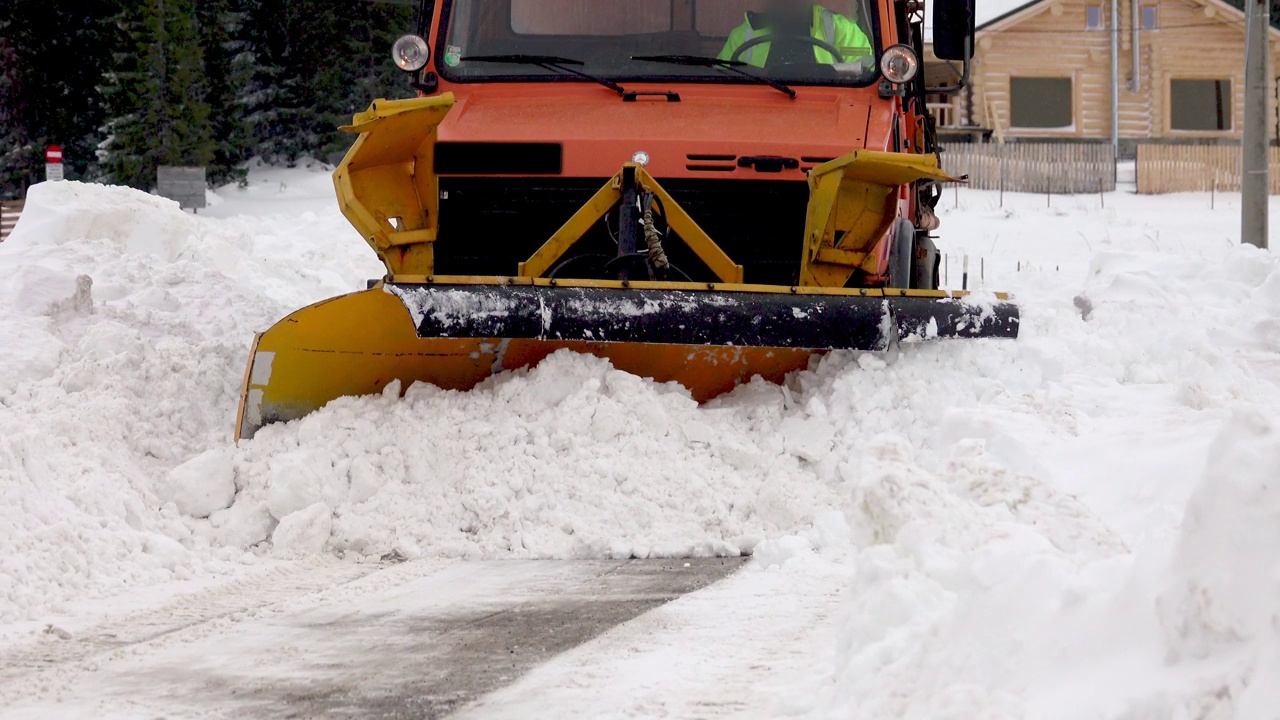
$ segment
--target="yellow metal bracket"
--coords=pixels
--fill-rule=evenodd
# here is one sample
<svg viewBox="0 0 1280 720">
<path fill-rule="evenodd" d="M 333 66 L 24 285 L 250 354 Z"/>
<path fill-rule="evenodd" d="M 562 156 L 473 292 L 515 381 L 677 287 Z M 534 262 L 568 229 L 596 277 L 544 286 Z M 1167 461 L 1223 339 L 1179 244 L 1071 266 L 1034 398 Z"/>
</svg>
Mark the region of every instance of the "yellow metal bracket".
<svg viewBox="0 0 1280 720">
<path fill-rule="evenodd" d="M 937 155 L 881 152 L 858 150 L 812 169 L 809 174 L 810 199 L 807 212 L 800 280 L 801 286 L 834 288 L 843 287 L 859 268 L 871 273 L 876 271 L 876 246 L 885 236 L 898 214 L 898 199 L 901 186 L 924 179 L 948 182 L 959 181 L 940 170 Z"/>
<path fill-rule="evenodd" d="M 628 163 L 611 179 L 527 260 L 519 265 L 519 277 L 542 278 L 564 255 L 622 199 L 622 175 L 628 168 L 634 171 L 637 185 L 654 194 L 660 202 L 666 214 L 665 219 L 672 230 L 723 283 L 739 283 L 743 282 L 743 268 L 735 263 L 698 225 L 656 180 L 640 164 Z"/>
<path fill-rule="evenodd" d="M 437 129 L 455 103 L 453 93 L 445 93 L 438 96 L 401 100 L 375 100 L 366 111 L 354 116 L 352 124 L 340 129 L 360 136 L 333 175 L 341 211 L 381 258 L 391 274 L 404 273 L 432 274 L 434 270 L 433 244 L 437 238 L 439 189 L 433 166 Z"/>
</svg>

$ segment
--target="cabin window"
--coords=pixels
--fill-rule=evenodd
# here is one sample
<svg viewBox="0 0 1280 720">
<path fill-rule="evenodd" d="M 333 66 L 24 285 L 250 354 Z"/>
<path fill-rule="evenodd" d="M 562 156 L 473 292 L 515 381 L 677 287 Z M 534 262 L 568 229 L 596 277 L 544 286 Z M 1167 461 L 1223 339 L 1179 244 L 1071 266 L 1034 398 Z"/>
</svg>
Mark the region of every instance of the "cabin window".
<svg viewBox="0 0 1280 720">
<path fill-rule="evenodd" d="M 1154 5 L 1146 5 L 1141 8 L 1141 28 L 1144 30 L 1155 30 L 1158 26 L 1158 6 Z"/>
<path fill-rule="evenodd" d="M 1232 129 L 1232 89 L 1230 80 L 1194 79 L 1172 79 L 1170 83 L 1170 126 L 1172 130 L 1195 131 L 1228 131 Z"/>
<path fill-rule="evenodd" d="M 667 32 L 671 30 L 671 8 L 669 0 L 637 0 L 603 10 L 590 0 L 511 0 L 511 30 L 520 35 L 559 35 L 614 36 Z"/>
<path fill-rule="evenodd" d="M 1088 30 L 1100 30 L 1105 29 L 1105 17 L 1102 6 L 1098 5 L 1091 5 L 1086 8 L 1086 26 Z"/>
<path fill-rule="evenodd" d="M 747 21 L 747 14 L 775 1 L 758 0 L 452 0 L 446 3 L 448 22 L 438 41 L 442 63 L 437 70 L 449 81 L 578 82 L 659 83 L 664 90 L 677 83 L 736 84 L 761 82 L 763 77 L 785 83 L 840 87 L 867 87 L 879 80 L 876 65 L 878 41 L 870 0 L 822 0 L 827 7 L 844 18 L 833 18 L 832 31 L 845 61 L 837 63 L 831 53 L 808 43 L 773 42 L 760 44 L 739 55 L 754 69 L 749 72 L 729 72 L 719 63 L 687 62 L 689 56 L 713 58 L 740 48 L 726 41 L 732 32 Z M 565 62 L 545 63 L 536 61 L 549 56 L 562 58 Z M 764 29 L 772 24 L 766 17 L 757 29 Z"/>
<path fill-rule="evenodd" d="M 1072 78 L 1025 78 L 1013 77 L 1010 81 L 1011 127 L 1030 129 L 1067 129 L 1074 126 Z"/>
</svg>

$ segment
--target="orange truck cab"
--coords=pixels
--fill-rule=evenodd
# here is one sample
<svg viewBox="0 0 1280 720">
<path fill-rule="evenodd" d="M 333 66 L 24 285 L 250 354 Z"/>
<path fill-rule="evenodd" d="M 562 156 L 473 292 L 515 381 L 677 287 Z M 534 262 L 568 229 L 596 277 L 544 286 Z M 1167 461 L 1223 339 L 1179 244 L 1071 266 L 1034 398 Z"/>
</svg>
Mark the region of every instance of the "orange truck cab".
<svg viewBox="0 0 1280 720">
<path fill-rule="evenodd" d="M 438 233 L 434 247 L 435 273 L 456 276 L 509 274 L 626 163 L 639 162 L 743 269 L 747 284 L 797 285 L 811 170 L 856 150 L 925 154 L 937 153 L 932 119 L 926 111 L 922 66 L 924 10 L 922 0 L 828 0 L 823 6 L 803 0 L 424 0 L 419 10 L 418 46 L 396 48 L 397 61 L 410 68 L 420 96 L 452 93 L 457 101 L 439 126 L 433 165 L 439 182 Z M 937 255 L 931 242 L 919 243 L 937 224 L 932 209 L 939 192 L 936 181 L 923 180 L 900 187 L 896 220 L 847 287 L 937 287 Z M 972 0 L 938 0 L 934 12 L 933 45 L 942 57 L 967 61 L 972 45 Z M 924 255 L 907 277 L 893 277 L 894 242 Z M 610 256 L 610 229 L 604 225 L 582 241 L 604 260 Z M 785 11 L 814 20 L 789 33 L 772 26 L 771 18 Z M 673 247 L 673 261 L 698 281 L 698 264 Z M 572 271 L 583 278 L 600 272 L 582 265 Z"/>
</svg>

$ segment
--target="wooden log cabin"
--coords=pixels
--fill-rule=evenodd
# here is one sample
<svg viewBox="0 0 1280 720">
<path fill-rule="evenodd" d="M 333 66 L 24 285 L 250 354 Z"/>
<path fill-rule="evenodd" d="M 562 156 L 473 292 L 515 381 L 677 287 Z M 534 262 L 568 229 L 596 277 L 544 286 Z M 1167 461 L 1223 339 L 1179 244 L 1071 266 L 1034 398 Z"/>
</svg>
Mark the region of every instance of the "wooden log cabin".
<svg viewBox="0 0 1280 720">
<path fill-rule="evenodd" d="M 1035 0 L 1011 6 L 1010 0 L 977 0 L 978 33 L 969 86 L 955 95 L 933 95 L 929 101 L 945 140 L 989 138 L 1007 140 L 1109 141 L 1112 137 L 1113 67 L 1111 31 L 1119 27 L 1115 66 L 1118 76 L 1118 125 L 1122 156 L 1131 156 L 1137 142 L 1237 143 L 1242 134 L 1243 112 L 1245 14 L 1223 0 L 1116 0 L 1117 17 L 1112 18 L 1112 0 Z M 1276 113 L 1280 63 L 1280 33 L 1271 28 L 1271 124 L 1273 140 L 1280 140 L 1280 120 Z M 926 55 L 926 76 L 933 85 L 947 85 L 957 80 L 956 68 Z"/>
</svg>

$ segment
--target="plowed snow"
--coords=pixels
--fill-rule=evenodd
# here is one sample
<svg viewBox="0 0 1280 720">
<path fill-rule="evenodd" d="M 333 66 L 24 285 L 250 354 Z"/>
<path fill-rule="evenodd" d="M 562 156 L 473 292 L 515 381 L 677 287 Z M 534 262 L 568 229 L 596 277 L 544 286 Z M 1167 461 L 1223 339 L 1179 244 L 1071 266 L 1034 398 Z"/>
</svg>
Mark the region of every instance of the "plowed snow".
<svg viewBox="0 0 1280 720">
<path fill-rule="evenodd" d="M 685 391 L 614 371 L 605 361 L 562 352 L 533 370 L 496 377 L 469 394 L 414 386 L 403 395 L 341 400 L 300 422 L 270 427 L 237 449 L 229 441 L 238 387 L 251 334 L 307 302 L 355 289 L 381 269 L 329 204 L 324 174 L 259 172 L 252 191 L 225 190 L 211 217 L 185 215 L 169 202 L 127 190 L 68 183 L 35 187 L 16 233 L 0 247 L 0 622 L 0 636 L 18 637 L 97 598 L 238 572 L 241 565 L 336 554 L 346 557 L 581 558 L 755 553 L 757 573 L 847 573 L 852 583 L 843 629 L 774 710 L 823 717 L 1271 718 L 1280 702 L 1280 388 L 1280 268 L 1270 254 L 1235 246 L 1222 228 L 1236 226 L 1230 207 L 1211 212 L 1199 196 L 1089 198 L 1033 198 L 962 191 L 960 208 L 945 214 L 944 251 L 985 257 L 986 286 L 1015 290 L 1024 309 L 1022 340 L 906 345 L 885 355 L 834 353 L 780 387 L 757 382 L 699 408 Z M 497 715 L 563 685 L 563 671 L 589 661 L 603 679 L 611 654 L 587 646 L 492 698 Z M 587 680 L 577 693 L 557 690 L 563 717 L 593 715 Z"/>
</svg>

